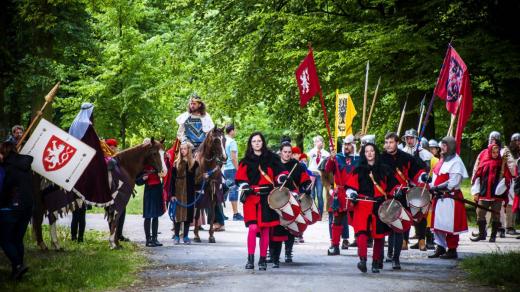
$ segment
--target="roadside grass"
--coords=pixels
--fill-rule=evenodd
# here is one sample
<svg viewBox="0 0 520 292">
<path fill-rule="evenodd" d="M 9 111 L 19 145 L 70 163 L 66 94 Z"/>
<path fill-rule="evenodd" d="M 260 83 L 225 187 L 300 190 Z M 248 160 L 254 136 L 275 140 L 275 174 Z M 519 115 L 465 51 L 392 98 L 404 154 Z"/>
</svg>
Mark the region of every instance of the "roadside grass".
<svg viewBox="0 0 520 292">
<path fill-rule="evenodd" d="M 519 274 L 520 276 L 520 251 L 512 251 L 510 252 L 496 252 L 467 258 L 463 259 L 460 265 L 468 274 L 468 278 L 481 284 L 494 287 L 505 291 L 519 291 L 520 287 Z"/>
<path fill-rule="evenodd" d="M 126 214 L 135 214 L 139 215 L 142 214 L 143 210 L 143 200 L 144 186 L 136 186 L 135 189 L 136 192 L 135 197 L 131 197 L 128 203 L 126 210 Z M 87 212 L 92 213 L 104 214 L 106 209 L 98 207 L 93 207 L 92 209 Z"/>
<path fill-rule="evenodd" d="M 108 234 L 104 232 L 92 231 L 85 231 L 85 242 L 80 244 L 66 240 L 59 243 L 65 248 L 63 252 L 50 251 L 42 252 L 36 246 L 29 228 L 25 238 L 25 260 L 29 270 L 24 276 L 23 280 L 18 283 L 9 280 L 11 269 L 10 264 L 4 254 L 0 255 L 0 291 L 95 291 L 125 287 L 134 284 L 138 278 L 138 272 L 147 265 L 148 261 L 142 252 L 141 248 L 136 244 L 123 242 L 123 250 L 110 250 L 108 243 Z M 67 238 L 68 228 L 58 227 L 59 238 Z M 48 225 L 44 225 L 44 235 L 46 244 L 50 242 L 49 238 Z"/>
</svg>

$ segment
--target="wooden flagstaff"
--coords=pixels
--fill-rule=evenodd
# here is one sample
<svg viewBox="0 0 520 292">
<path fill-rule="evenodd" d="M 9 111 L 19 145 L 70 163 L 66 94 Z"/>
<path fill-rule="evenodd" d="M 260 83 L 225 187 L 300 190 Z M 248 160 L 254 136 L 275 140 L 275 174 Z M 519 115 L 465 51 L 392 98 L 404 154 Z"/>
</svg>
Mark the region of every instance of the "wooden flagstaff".
<svg viewBox="0 0 520 292">
<path fill-rule="evenodd" d="M 52 103 L 53 100 L 55 96 L 56 95 L 60 85 L 60 82 L 57 82 L 55 85 L 44 98 L 45 102 L 40 110 L 36 112 L 36 115 L 32 120 L 30 124 L 26 130 L 25 130 L 23 135 L 16 145 L 17 151 L 20 151 L 21 147 L 22 144 L 25 139 L 41 116 L 42 116 L 45 109 L 48 104 Z"/>
<path fill-rule="evenodd" d="M 407 98 L 406 100 L 402 110 L 399 122 L 397 131 L 397 135 L 399 136 L 402 128 L 403 123 L 406 110 L 407 104 Z"/>
<path fill-rule="evenodd" d="M 453 129 L 456 118 L 457 117 L 460 106 L 460 101 L 457 106 L 456 113 L 451 115 L 450 125 L 447 134 L 447 136 L 452 136 L 453 138 Z M 461 98 L 459 99 L 462 99 L 462 95 Z"/>
<path fill-rule="evenodd" d="M 361 132 L 362 134 L 365 133 L 365 125 L 366 127 L 365 120 L 366 111 L 368 92 L 368 85 L 369 67 L 369 61 L 367 61 L 366 70 L 365 82 L 364 93 L 363 111 L 362 116 L 362 127 Z"/>
<path fill-rule="evenodd" d="M 368 117 L 366 126 L 363 135 L 366 135 L 368 131 L 370 125 L 371 117 L 372 116 L 376 101 L 381 80 L 381 75 L 378 80 L 378 81 L 373 98 L 370 110 Z"/>
<path fill-rule="evenodd" d="M 426 94 L 425 94 L 421 102 L 420 114 L 419 121 L 418 125 L 417 132 L 420 132 L 423 118 L 424 116 L 426 106 L 425 104 Z"/>
</svg>

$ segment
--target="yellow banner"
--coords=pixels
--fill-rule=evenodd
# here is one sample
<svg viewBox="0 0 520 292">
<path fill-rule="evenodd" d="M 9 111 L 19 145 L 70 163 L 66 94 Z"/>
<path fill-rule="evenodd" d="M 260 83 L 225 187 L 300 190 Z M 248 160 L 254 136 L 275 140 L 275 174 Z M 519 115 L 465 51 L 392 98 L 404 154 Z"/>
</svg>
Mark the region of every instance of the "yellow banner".
<svg viewBox="0 0 520 292">
<path fill-rule="evenodd" d="M 336 92 L 336 100 L 335 123 L 335 142 L 337 142 L 338 137 L 344 137 L 353 133 L 352 125 L 354 117 L 357 115 L 352 99 L 349 93 L 343 94 L 339 94 L 338 89 Z"/>
</svg>

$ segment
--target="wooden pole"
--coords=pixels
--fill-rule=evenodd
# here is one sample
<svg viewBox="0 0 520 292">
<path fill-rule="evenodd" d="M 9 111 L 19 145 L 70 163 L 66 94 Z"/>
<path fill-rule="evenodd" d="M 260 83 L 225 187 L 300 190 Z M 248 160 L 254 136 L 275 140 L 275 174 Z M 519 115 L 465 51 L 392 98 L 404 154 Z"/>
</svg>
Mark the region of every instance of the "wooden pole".
<svg viewBox="0 0 520 292">
<path fill-rule="evenodd" d="M 426 94 L 425 94 L 421 102 L 420 114 L 418 128 L 417 127 L 417 132 L 420 132 L 423 118 L 424 117 L 425 107 L 425 102 Z"/>
<path fill-rule="evenodd" d="M 460 106 L 460 101 L 459 104 L 457 106 L 456 112 L 455 114 L 451 114 L 451 119 L 449 128 L 447 134 L 447 136 L 452 136 L 453 138 L 453 129 L 456 118 L 457 117 Z M 461 97 L 462 99 L 462 96 Z"/>
<path fill-rule="evenodd" d="M 380 85 L 381 79 L 381 75 L 378 80 L 378 81 L 373 98 L 370 110 L 368 117 L 366 126 L 365 130 L 363 134 L 366 135 L 368 131 L 370 125 L 371 117 L 372 116 L 375 105 L 376 99 L 377 99 L 378 91 Z"/>
<path fill-rule="evenodd" d="M 20 151 L 21 146 L 30 132 L 34 126 L 35 124 L 43 114 L 43 112 L 48 104 L 52 103 L 53 100 L 59 88 L 61 82 L 57 82 L 55 85 L 44 98 L 45 102 L 40 110 L 36 112 L 36 115 L 32 120 L 29 126 L 24 133 L 22 137 L 18 142 L 16 146 L 18 152 L 19 151 Z"/>
<path fill-rule="evenodd" d="M 369 66 L 369 61 L 367 61 L 366 70 L 365 82 L 364 95 L 363 109 L 362 118 L 362 127 L 361 132 L 362 134 L 365 133 L 365 123 L 366 107 L 367 103 L 368 85 Z"/>
<path fill-rule="evenodd" d="M 405 114 L 407 105 L 407 98 L 406 100 L 402 110 L 397 131 L 397 135 L 399 136 L 402 128 L 402 126 L 404 119 Z"/>
</svg>

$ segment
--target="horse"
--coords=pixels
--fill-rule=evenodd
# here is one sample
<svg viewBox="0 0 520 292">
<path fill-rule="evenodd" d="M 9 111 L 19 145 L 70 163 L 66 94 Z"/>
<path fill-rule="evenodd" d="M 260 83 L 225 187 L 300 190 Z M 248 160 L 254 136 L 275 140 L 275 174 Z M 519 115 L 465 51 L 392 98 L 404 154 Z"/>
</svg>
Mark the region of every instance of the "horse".
<svg viewBox="0 0 520 292">
<path fill-rule="evenodd" d="M 222 178 L 223 176 L 221 168 L 226 161 L 225 143 L 226 139 L 224 134 L 224 130 L 216 127 L 207 134 L 203 142 L 196 151 L 195 157 L 199 165 L 198 171 L 203 173 L 199 173 L 203 178 L 203 195 L 202 201 L 198 204 L 195 217 L 194 242 L 200 242 L 198 218 L 200 218 L 201 208 L 208 208 L 208 223 L 210 224 L 209 235 L 209 243 L 215 243 L 213 224 L 215 217 L 215 208 L 218 201 L 223 199 L 222 186 Z"/>
<path fill-rule="evenodd" d="M 135 185 L 135 178 L 139 172 L 143 171 L 145 165 L 151 165 L 155 168 L 157 172 L 162 173 L 166 170 L 164 159 L 164 153 L 161 143 L 156 141 L 152 138 L 150 143 L 146 143 L 130 148 L 119 153 L 114 156 L 120 170 L 122 183 L 118 185 L 115 193 L 114 204 L 106 208 L 106 213 L 110 228 L 110 244 L 111 248 L 121 248 L 117 240 L 115 234 L 120 213 L 124 210 L 129 200 Z M 52 249 L 58 250 L 62 250 L 59 244 L 57 235 L 56 224 L 58 218 L 77 208 L 82 206 L 85 202 L 72 192 L 67 192 L 56 187 L 51 186 L 53 190 L 46 195 L 53 197 L 44 199 L 44 189 L 48 189 L 50 183 L 40 176 L 36 175 L 33 177 L 34 203 L 32 218 L 33 236 L 41 250 L 46 250 L 48 249 L 43 240 L 42 231 L 42 224 L 44 215 L 48 212 L 47 216 L 49 220 Z M 44 202 L 49 200 L 53 201 L 55 207 L 50 211 Z"/>
</svg>

